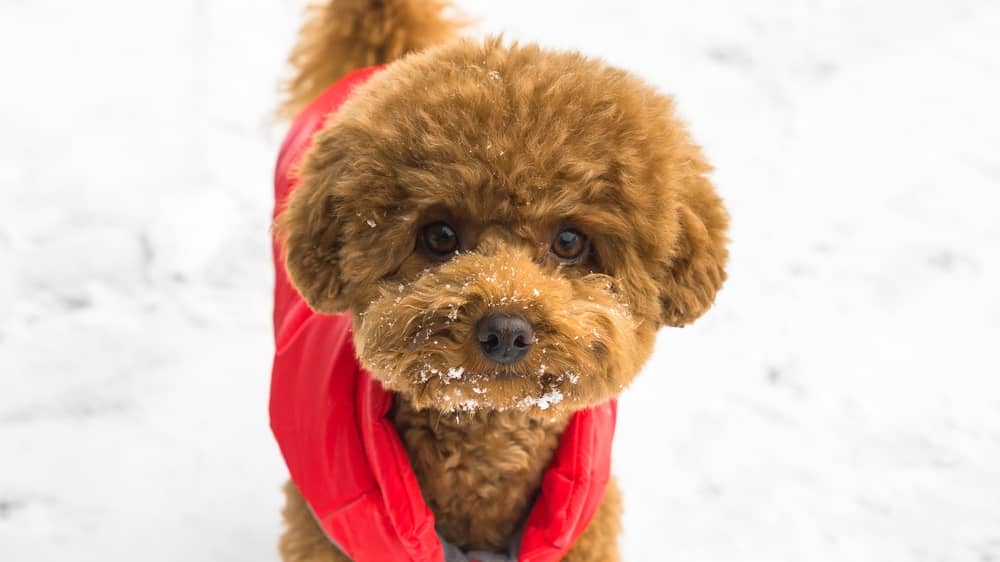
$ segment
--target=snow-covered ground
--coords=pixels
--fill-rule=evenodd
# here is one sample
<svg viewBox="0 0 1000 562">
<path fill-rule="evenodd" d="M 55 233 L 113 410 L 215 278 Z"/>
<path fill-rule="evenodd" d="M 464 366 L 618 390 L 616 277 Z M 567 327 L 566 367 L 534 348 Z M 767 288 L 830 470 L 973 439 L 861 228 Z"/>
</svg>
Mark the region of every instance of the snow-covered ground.
<svg viewBox="0 0 1000 562">
<path fill-rule="evenodd" d="M 733 215 L 731 279 L 709 315 L 691 328 L 663 332 L 654 360 L 623 399 L 615 457 L 626 496 L 626 561 L 1000 561 L 1000 115 L 1000 4 L 994 1 L 814 0 L 807 1 L 565 2 L 462 0 L 484 31 L 507 31 L 508 37 L 581 50 L 633 70 L 677 97 L 680 109 L 718 169 L 714 177 Z M 268 430 L 266 408 L 270 356 L 268 227 L 271 170 L 283 127 L 268 120 L 283 62 L 300 17 L 301 1 L 176 0 L 171 2 L 8 0 L 0 2 L 0 428 L 0 561 L 274 561 L 283 466 Z"/>
</svg>

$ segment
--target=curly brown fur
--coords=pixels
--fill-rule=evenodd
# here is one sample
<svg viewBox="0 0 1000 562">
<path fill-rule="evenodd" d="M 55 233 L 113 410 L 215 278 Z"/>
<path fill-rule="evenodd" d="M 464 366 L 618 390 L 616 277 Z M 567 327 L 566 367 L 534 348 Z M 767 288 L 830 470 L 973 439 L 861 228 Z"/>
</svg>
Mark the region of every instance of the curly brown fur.
<svg viewBox="0 0 1000 562">
<path fill-rule="evenodd" d="M 526 514 L 568 414 L 615 396 L 629 384 L 651 353 L 655 331 L 662 325 L 683 326 L 707 311 L 725 278 L 727 214 L 705 175 L 711 169 L 674 114 L 671 101 L 626 72 L 574 53 L 554 52 L 492 40 L 460 41 L 397 61 L 359 88 L 317 136 L 300 169 L 302 181 L 276 223 L 292 281 L 314 309 L 324 312 L 352 312 L 356 349 L 365 368 L 397 395 L 396 423 L 440 532 L 459 546 L 496 549 Z M 524 361 L 503 367 L 483 359 L 474 333 L 477 320 L 489 313 L 516 313 L 531 321 L 537 339 Z M 617 560 L 620 500 L 614 490 L 567 560 Z M 443 219 L 456 227 L 462 248 L 444 262 L 429 255 L 416 242 L 423 226 Z M 591 244 L 586 258 L 575 264 L 560 263 L 550 249 L 554 235 L 567 225 L 585 233 Z M 288 534 L 306 537 L 293 521 Z"/>
<path fill-rule="evenodd" d="M 293 76 L 284 86 L 286 97 L 279 109 L 279 114 L 285 117 L 292 117 L 327 87 L 353 69 L 385 63 L 451 39 L 464 24 L 464 20 L 448 15 L 452 4 L 447 0 L 321 0 L 307 7 L 307 18 L 299 33 L 299 40 L 288 58 L 294 70 Z"/>
<path fill-rule="evenodd" d="M 408 452 L 419 483 L 431 510 L 435 513 L 437 530 L 443 537 L 467 550 L 502 550 L 519 524 L 540 484 L 543 473 L 558 443 L 559 436 L 568 421 L 567 417 L 543 420 L 529 416 L 526 412 L 481 410 L 456 416 L 431 409 L 418 409 L 404 400 L 396 405 L 394 422 Z"/>
</svg>

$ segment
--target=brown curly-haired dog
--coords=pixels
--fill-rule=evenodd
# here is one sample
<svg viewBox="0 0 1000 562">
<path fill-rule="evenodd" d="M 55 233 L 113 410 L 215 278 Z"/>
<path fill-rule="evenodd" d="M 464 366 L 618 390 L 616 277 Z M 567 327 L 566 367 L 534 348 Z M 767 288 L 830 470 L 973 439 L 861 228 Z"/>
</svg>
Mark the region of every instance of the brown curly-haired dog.
<svg viewBox="0 0 1000 562">
<path fill-rule="evenodd" d="M 351 311 L 357 352 L 364 367 L 396 396 L 394 420 L 441 536 L 464 549 L 500 551 L 532 505 L 543 473 L 572 412 L 615 397 L 632 380 L 650 355 L 657 328 L 691 323 L 709 307 L 725 278 L 727 214 L 705 175 L 711 169 L 674 114 L 671 100 L 626 72 L 577 54 L 503 43 L 500 39 L 446 41 L 459 27 L 439 1 L 335 0 L 315 9 L 291 58 L 297 69 L 283 113 L 291 115 L 350 68 L 396 60 L 356 91 L 316 136 L 299 172 L 303 180 L 277 221 L 290 277 L 310 306 L 321 312 Z M 317 562 L 347 560 L 323 535 L 291 482 L 280 549 L 285 561 Z M 599 511 L 566 560 L 617 561 L 621 496 L 612 482 Z M 502 330 L 520 335 L 507 348 L 495 341 L 498 321 Z"/>
</svg>

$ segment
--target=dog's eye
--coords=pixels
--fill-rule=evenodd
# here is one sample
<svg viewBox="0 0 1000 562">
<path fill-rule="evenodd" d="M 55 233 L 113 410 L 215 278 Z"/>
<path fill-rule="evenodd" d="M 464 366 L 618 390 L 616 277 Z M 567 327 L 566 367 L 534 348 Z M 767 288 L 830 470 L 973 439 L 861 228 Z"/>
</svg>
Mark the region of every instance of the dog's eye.
<svg viewBox="0 0 1000 562">
<path fill-rule="evenodd" d="M 551 248 L 553 253 L 561 260 L 565 262 L 576 262 L 582 257 L 587 248 L 587 239 L 585 235 L 573 229 L 562 229 L 556 236 Z"/>
<path fill-rule="evenodd" d="M 444 257 L 454 252 L 458 249 L 459 245 L 457 234 L 453 228 L 448 224 L 444 222 L 435 222 L 424 227 L 421 234 L 421 243 L 427 252 L 439 258 Z"/>
</svg>

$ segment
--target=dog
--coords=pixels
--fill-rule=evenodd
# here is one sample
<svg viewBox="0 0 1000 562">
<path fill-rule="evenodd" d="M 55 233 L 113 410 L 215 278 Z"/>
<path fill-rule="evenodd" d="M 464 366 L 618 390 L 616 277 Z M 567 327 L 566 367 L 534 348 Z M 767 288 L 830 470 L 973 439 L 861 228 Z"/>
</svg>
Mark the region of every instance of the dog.
<svg viewBox="0 0 1000 562">
<path fill-rule="evenodd" d="M 277 348 L 271 398 L 271 424 L 291 472 L 279 549 L 285 562 L 431 560 L 618 561 L 621 495 L 609 471 L 616 398 L 650 357 L 658 328 L 690 324 L 709 308 L 726 278 L 728 213 L 708 178 L 711 167 L 676 116 L 671 99 L 629 73 L 585 56 L 503 41 L 459 38 L 462 23 L 442 0 L 328 0 L 313 7 L 290 59 L 294 71 L 281 113 L 295 119 L 278 163 L 275 230 Z"/>
</svg>

